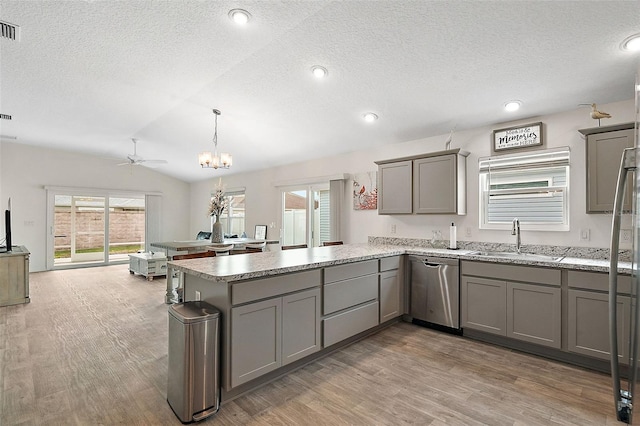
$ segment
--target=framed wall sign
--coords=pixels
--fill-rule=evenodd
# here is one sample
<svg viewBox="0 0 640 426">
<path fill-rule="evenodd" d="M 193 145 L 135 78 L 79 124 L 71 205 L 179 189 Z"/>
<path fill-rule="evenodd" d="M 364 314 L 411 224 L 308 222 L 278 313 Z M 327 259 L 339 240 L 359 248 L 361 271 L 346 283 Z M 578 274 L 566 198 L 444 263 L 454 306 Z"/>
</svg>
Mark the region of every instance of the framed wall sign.
<svg viewBox="0 0 640 426">
<path fill-rule="evenodd" d="M 257 225 L 256 224 L 255 229 L 254 239 L 261 240 L 265 240 L 266 238 L 267 229 L 267 225 Z"/>
<path fill-rule="evenodd" d="M 524 148 L 535 146 L 540 146 L 543 144 L 542 127 L 542 121 L 521 126 L 517 126 L 493 131 L 492 148 L 494 152 L 511 149 Z"/>
</svg>

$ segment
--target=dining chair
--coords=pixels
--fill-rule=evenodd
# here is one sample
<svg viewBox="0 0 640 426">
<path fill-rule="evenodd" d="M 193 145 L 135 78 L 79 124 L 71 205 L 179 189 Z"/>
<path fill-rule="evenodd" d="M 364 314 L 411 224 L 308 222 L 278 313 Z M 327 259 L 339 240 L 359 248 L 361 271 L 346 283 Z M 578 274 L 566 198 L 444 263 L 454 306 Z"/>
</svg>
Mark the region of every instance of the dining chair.
<svg viewBox="0 0 640 426">
<path fill-rule="evenodd" d="M 215 252 L 217 256 L 228 255 L 230 255 L 232 250 L 233 250 L 234 244 L 220 244 L 216 245 L 211 245 L 206 247 L 210 251 Z"/>
<path fill-rule="evenodd" d="M 281 246 L 281 250 L 286 250 L 304 248 L 308 248 L 307 244 L 301 244 L 297 245 L 293 245 Z"/>
<path fill-rule="evenodd" d="M 322 246 L 330 246 L 339 245 L 343 245 L 343 241 L 326 241 L 322 243 Z"/>
<path fill-rule="evenodd" d="M 264 252 L 266 249 L 266 241 L 262 241 L 264 242 L 256 243 L 246 243 L 245 246 L 245 252 L 247 253 Z"/>
<path fill-rule="evenodd" d="M 191 253 L 179 255 L 173 255 L 171 260 L 182 260 L 199 258 L 212 257 L 216 257 L 216 252 L 207 251 L 205 252 L 201 252 Z M 184 293 L 184 272 L 178 272 L 178 284 L 176 288 L 177 295 L 178 299 L 178 304 L 184 301 L 183 293 Z"/>
</svg>

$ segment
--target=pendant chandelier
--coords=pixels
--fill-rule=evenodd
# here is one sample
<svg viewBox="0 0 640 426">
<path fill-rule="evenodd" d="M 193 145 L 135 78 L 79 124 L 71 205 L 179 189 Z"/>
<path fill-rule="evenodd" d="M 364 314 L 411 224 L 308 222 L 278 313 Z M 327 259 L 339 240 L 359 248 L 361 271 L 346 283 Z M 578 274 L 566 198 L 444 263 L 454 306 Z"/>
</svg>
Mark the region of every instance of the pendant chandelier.
<svg viewBox="0 0 640 426">
<path fill-rule="evenodd" d="M 212 109 L 215 116 L 215 128 L 213 140 L 214 145 L 214 149 L 213 156 L 211 152 L 201 152 L 199 155 L 199 162 L 202 168 L 211 168 L 216 169 L 220 168 L 227 169 L 232 165 L 232 155 L 228 153 L 222 153 L 218 156 L 217 141 L 217 119 L 221 112 L 216 109 Z"/>
</svg>

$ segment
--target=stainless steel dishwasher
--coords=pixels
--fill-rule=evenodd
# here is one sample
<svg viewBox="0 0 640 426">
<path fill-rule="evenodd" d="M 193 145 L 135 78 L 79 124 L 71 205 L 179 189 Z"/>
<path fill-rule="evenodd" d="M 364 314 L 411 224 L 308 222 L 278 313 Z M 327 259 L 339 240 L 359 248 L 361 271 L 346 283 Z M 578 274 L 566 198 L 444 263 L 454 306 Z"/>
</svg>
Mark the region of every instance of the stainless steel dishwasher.
<svg viewBox="0 0 640 426">
<path fill-rule="evenodd" d="M 411 308 L 410 312 L 414 323 L 427 326 L 456 334 L 461 334 L 459 313 L 460 312 L 459 301 L 460 288 L 459 283 L 459 260 L 446 258 L 417 256 L 409 256 L 411 264 Z"/>
</svg>

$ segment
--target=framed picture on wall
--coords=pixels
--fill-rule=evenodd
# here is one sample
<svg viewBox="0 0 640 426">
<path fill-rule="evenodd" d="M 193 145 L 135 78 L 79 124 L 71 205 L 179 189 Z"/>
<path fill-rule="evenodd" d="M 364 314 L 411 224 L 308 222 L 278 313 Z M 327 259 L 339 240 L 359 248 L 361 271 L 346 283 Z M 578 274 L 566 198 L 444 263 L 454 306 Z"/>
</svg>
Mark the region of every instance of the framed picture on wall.
<svg viewBox="0 0 640 426">
<path fill-rule="evenodd" d="M 255 228 L 254 238 L 258 240 L 265 240 L 266 238 L 267 229 L 267 225 L 256 225 Z"/>
<path fill-rule="evenodd" d="M 493 130 L 492 147 L 493 152 L 505 150 L 525 148 L 537 146 L 541 146 L 543 143 L 542 130 L 542 122 L 527 124 L 503 129 Z"/>
</svg>

